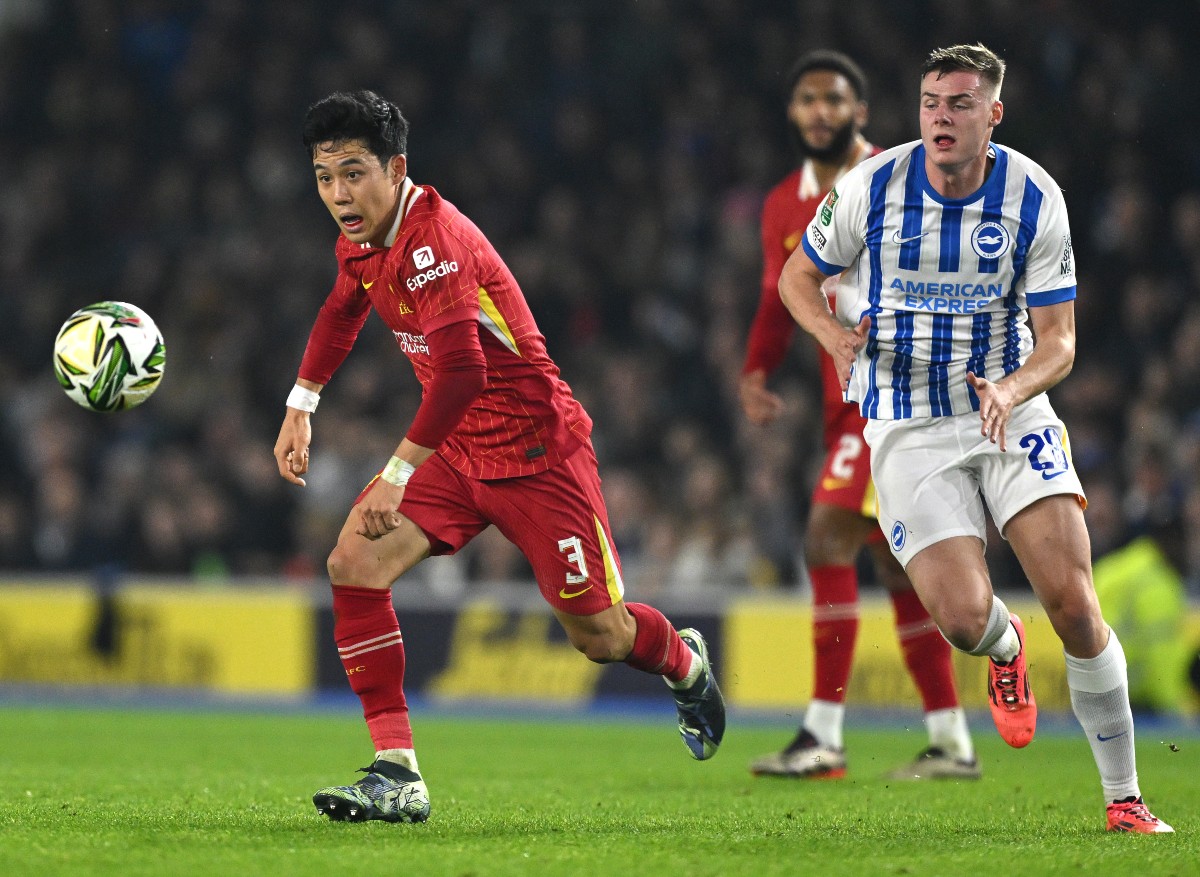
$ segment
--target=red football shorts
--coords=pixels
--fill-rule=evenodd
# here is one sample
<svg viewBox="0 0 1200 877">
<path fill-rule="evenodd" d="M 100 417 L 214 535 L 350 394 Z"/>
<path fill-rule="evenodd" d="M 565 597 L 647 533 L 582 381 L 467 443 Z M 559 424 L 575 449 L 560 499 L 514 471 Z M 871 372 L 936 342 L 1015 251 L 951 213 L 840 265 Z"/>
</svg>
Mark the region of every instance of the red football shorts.
<svg viewBox="0 0 1200 877">
<path fill-rule="evenodd" d="M 874 484 L 871 478 L 870 455 L 869 448 L 860 432 L 849 431 L 839 434 L 827 453 L 819 478 L 812 495 L 812 504 L 826 504 L 846 509 L 872 519 L 876 519 L 876 504 Z M 879 533 L 877 538 L 882 539 L 883 535 Z"/>
<path fill-rule="evenodd" d="M 613 545 L 594 449 L 587 442 L 567 459 L 543 473 L 507 479 L 472 480 L 448 465 L 438 453 L 433 455 L 413 473 L 398 511 L 418 525 L 429 539 L 433 556 L 454 554 L 492 523 L 519 548 L 530 563 L 544 599 L 555 608 L 569 614 L 583 616 L 597 613 L 624 599 L 619 557 Z M 356 502 L 371 488 L 367 486 Z"/>
</svg>

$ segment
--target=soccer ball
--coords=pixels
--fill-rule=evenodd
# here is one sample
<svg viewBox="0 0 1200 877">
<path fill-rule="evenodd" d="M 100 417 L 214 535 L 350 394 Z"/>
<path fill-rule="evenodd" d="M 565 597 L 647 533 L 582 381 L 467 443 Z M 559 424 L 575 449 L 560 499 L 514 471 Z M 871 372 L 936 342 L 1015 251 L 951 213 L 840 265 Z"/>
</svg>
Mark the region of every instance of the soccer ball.
<svg viewBox="0 0 1200 877">
<path fill-rule="evenodd" d="M 153 320 L 140 308 L 124 302 L 104 301 L 79 309 L 61 326 L 54 343 L 54 371 L 60 384 L 71 399 L 88 410 L 104 412 L 120 411 L 140 405 L 155 391 L 164 374 L 165 348 L 162 336 Z"/>
</svg>

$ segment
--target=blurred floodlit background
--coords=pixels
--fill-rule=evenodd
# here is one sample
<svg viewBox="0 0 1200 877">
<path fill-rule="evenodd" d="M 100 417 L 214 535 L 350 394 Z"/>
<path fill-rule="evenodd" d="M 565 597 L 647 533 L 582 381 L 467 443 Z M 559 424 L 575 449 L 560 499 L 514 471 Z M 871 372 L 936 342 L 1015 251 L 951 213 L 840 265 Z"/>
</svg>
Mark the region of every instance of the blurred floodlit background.
<svg viewBox="0 0 1200 877">
<path fill-rule="evenodd" d="M 820 451 L 819 394 L 809 339 L 798 337 L 776 385 L 787 399 L 786 416 L 764 431 L 741 418 L 734 389 L 760 282 L 759 211 L 765 192 L 794 165 L 783 118 L 783 76 L 799 52 L 823 46 L 848 51 L 870 75 L 870 140 L 885 146 L 916 138 L 917 67 L 933 46 L 981 40 L 1007 59 L 1006 116 L 995 138 L 1038 159 L 1066 190 L 1079 272 L 1077 368 L 1053 395 L 1091 501 L 1088 514 L 1097 557 L 1127 542 L 1164 514 L 1182 517 L 1187 537 L 1181 570 L 1194 596 L 1200 573 L 1200 85 L 1188 40 L 1200 29 L 1195 3 L 1048 2 L 629 0 L 610 2 L 259 2 L 144 0 L 0 1 L 0 285 L 5 327 L 0 353 L 0 571 L 9 574 L 129 573 L 218 581 L 266 577 L 321 591 L 325 556 L 353 498 L 394 449 L 418 404 L 418 384 L 381 323 L 372 318 L 314 418 L 313 468 L 305 491 L 277 477 L 271 451 L 311 321 L 333 280 L 335 227 L 318 200 L 298 131 L 306 105 L 333 90 L 371 87 L 397 102 L 411 121 L 409 174 L 434 186 L 479 224 L 517 275 L 564 375 L 596 420 L 595 440 L 629 592 L 645 600 L 747 591 L 803 594 L 800 532 Z M 49 357 L 54 331 L 76 307 L 105 298 L 133 301 L 152 313 L 168 340 L 167 378 L 151 402 L 133 412 L 101 417 L 76 408 L 55 385 Z M 443 594 L 466 594 L 478 583 L 527 580 L 525 560 L 491 530 L 455 559 L 423 565 L 413 577 Z M 989 545 L 998 588 L 1028 588 L 1000 538 Z"/>
</svg>

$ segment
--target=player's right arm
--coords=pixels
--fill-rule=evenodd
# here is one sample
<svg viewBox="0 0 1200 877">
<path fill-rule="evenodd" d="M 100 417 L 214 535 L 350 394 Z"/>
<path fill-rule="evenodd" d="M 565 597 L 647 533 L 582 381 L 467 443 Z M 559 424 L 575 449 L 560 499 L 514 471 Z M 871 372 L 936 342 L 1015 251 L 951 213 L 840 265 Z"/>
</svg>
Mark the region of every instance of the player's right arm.
<svg viewBox="0 0 1200 877">
<path fill-rule="evenodd" d="M 274 454 L 280 475 L 286 480 L 299 486 L 307 484 L 302 477 L 308 470 L 311 439 L 310 411 L 306 407 L 294 407 L 290 403 L 286 408 L 286 414 L 274 450 Z M 299 378 L 295 386 L 318 396 L 324 384 Z M 289 397 L 289 402 L 304 405 L 302 394 L 298 394 L 293 390 L 297 398 Z"/>
<path fill-rule="evenodd" d="M 833 360 L 840 386 L 844 392 L 849 384 L 852 366 L 858 353 L 866 344 L 871 321 L 867 312 L 862 312 L 857 326 L 847 329 L 834 315 L 821 286 L 826 278 L 840 273 L 858 259 L 865 244 L 867 195 L 864 163 L 848 172 L 829 193 L 806 230 L 800 246 L 795 249 L 784 266 L 779 282 L 781 299 L 797 323 L 818 341 Z"/>
<path fill-rule="evenodd" d="M 832 313 L 828 299 L 822 290 L 822 284 L 829 275 L 825 274 L 801 248 L 797 248 L 789 258 L 780 277 L 779 288 L 782 301 L 797 323 L 818 341 L 834 361 L 840 386 L 844 390 L 848 385 L 852 366 L 858 352 L 865 345 L 870 325 L 870 318 L 864 315 L 857 326 L 852 329 L 845 328 Z"/>
<path fill-rule="evenodd" d="M 759 303 L 750 328 L 744 362 L 738 386 L 740 403 L 744 413 L 751 422 L 757 425 L 764 425 L 776 419 L 782 411 L 784 401 L 767 387 L 767 378 L 781 365 L 796 327 L 780 298 L 778 282 L 787 254 L 783 241 L 784 232 L 775 217 L 780 212 L 772 207 L 773 192 L 764 205 L 760 222 L 760 233 L 763 261 Z"/>
<path fill-rule="evenodd" d="M 319 393 L 349 353 L 370 311 L 370 302 L 360 285 L 360 278 L 342 264 L 333 289 L 320 309 L 309 336 L 296 383 L 288 398 L 285 417 L 274 450 L 278 471 L 284 479 L 299 486 L 306 486 L 302 475 L 308 471 L 311 440 L 310 414 L 316 410 Z"/>
</svg>

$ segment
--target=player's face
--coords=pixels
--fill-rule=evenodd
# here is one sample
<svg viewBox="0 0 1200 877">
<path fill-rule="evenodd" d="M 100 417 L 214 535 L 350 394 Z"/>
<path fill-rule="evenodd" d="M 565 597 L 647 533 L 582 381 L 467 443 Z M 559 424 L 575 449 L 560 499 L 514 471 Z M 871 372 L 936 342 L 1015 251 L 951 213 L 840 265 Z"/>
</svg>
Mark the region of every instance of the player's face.
<svg viewBox="0 0 1200 877">
<path fill-rule="evenodd" d="M 406 161 L 403 155 L 393 157 L 386 166 L 358 140 L 320 144 L 316 149 L 313 162 L 319 194 L 345 236 L 353 242 L 382 246 L 394 222 L 399 206 L 400 185 L 405 175 Z"/>
<path fill-rule="evenodd" d="M 806 156 L 819 161 L 835 161 L 844 159 L 857 133 L 866 124 L 867 112 L 866 103 L 859 99 L 849 81 L 842 74 L 828 70 L 811 70 L 800 77 L 793 91 L 787 112 L 789 122 L 794 126 Z"/>
<path fill-rule="evenodd" d="M 974 162 L 984 162 L 992 130 L 1002 119 L 1003 103 L 993 98 L 993 88 L 975 72 L 955 71 L 939 76 L 938 71 L 932 71 L 922 79 L 919 117 L 922 140 L 928 157 L 933 164 L 947 173 L 954 173 Z"/>
</svg>

